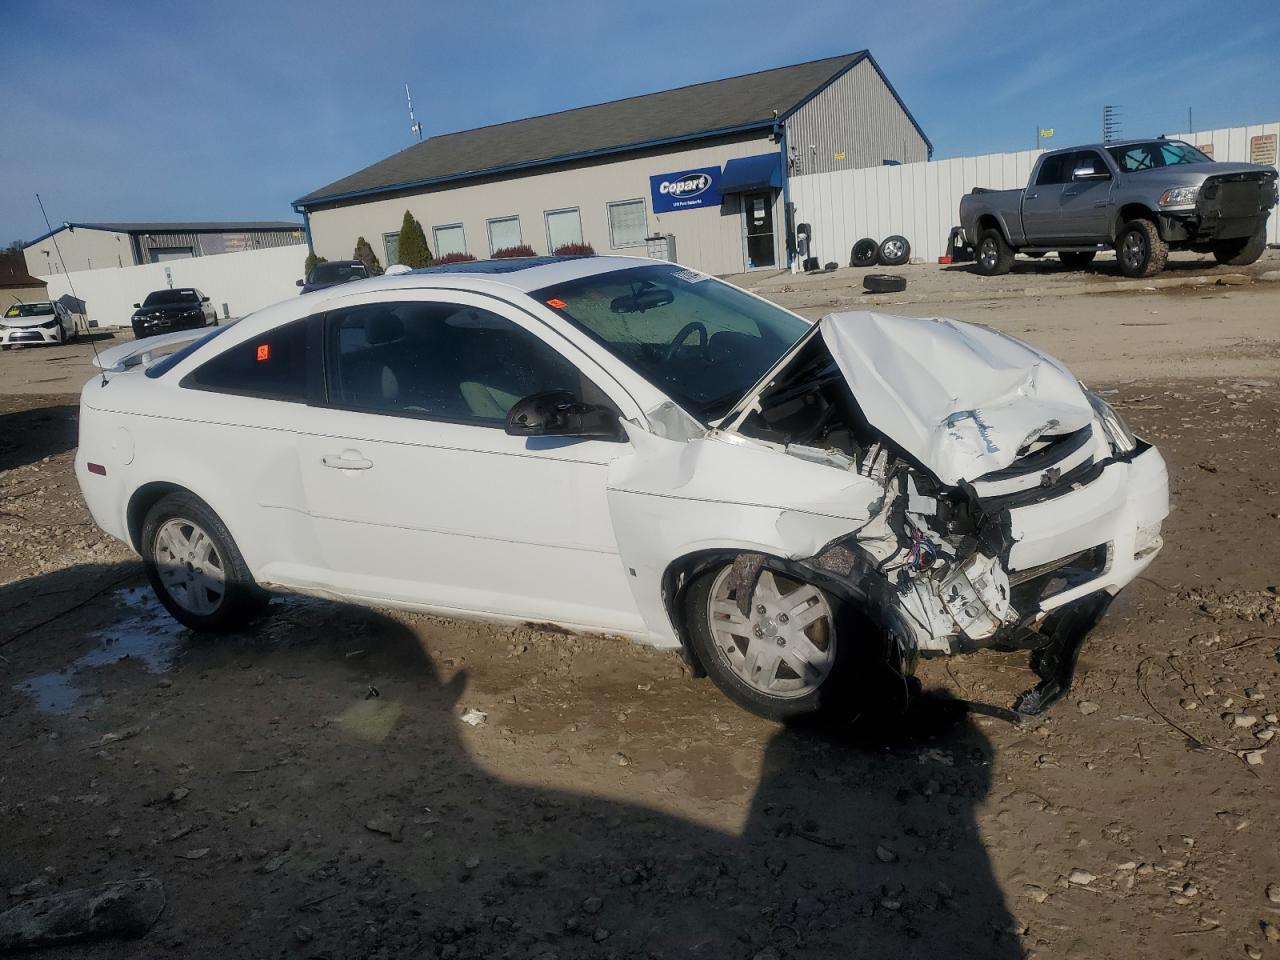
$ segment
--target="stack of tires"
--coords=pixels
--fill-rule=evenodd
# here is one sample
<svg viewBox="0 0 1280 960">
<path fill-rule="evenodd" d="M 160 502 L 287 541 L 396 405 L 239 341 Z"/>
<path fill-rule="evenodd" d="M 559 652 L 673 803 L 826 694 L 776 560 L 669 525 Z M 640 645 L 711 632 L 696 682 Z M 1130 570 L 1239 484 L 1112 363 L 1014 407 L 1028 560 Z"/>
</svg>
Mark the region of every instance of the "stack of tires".
<svg viewBox="0 0 1280 960">
<path fill-rule="evenodd" d="M 910 260 L 911 247 L 906 238 L 900 235 L 893 235 L 878 243 L 872 238 L 863 238 L 856 242 L 851 250 L 850 267 L 867 267 L 875 265 L 890 266 L 902 266 Z"/>
</svg>

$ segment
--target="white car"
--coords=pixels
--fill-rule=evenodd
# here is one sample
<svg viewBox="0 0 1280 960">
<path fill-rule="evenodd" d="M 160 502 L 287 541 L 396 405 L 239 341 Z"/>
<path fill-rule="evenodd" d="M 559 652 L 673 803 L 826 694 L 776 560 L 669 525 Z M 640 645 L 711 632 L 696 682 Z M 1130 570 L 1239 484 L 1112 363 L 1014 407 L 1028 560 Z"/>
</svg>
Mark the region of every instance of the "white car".
<svg viewBox="0 0 1280 960">
<path fill-rule="evenodd" d="M 814 324 L 731 285 L 671 263 L 612 256 L 469 262 L 359 281 L 296 298 L 209 333 L 176 333 L 105 351 L 103 373 L 82 390 L 77 476 L 96 523 L 140 553 L 158 597 L 178 620 L 199 632 L 235 629 L 260 612 L 269 593 L 289 592 L 505 622 L 531 622 L 626 637 L 682 651 L 695 674 L 705 671 L 738 703 L 771 718 L 863 707 L 874 689 L 908 691 L 916 659 L 997 646 L 1029 649 L 1041 681 L 1018 705 L 1034 713 L 1066 692 L 1080 645 L 1113 596 L 1154 559 L 1168 507 L 1166 466 L 1157 450 L 1134 437 L 1116 413 L 1050 357 L 989 328 L 952 321 L 842 312 Z M 160 351 L 194 335 L 201 339 L 163 357 Z"/>
<path fill-rule="evenodd" d="M 15 303 L 8 307 L 0 321 L 0 346 L 6 349 L 12 345 L 63 344 L 77 337 L 80 332 L 77 316 L 73 314 L 61 303 L 46 301 L 38 301 L 30 303 Z"/>
</svg>

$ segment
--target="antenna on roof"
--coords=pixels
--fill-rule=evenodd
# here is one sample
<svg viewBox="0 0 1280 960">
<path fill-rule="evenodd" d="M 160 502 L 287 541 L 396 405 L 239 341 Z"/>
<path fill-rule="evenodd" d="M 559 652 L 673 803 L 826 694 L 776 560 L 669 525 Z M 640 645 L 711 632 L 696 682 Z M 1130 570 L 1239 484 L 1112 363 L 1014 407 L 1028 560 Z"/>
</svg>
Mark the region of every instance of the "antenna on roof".
<svg viewBox="0 0 1280 960">
<path fill-rule="evenodd" d="M 56 234 L 53 230 L 39 194 L 36 192 L 35 196 L 59 259 L 60 264 L 72 296 L 77 300 L 79 300 L 68 272 L 57 240 Z M 90 343 L 95 359 L 95 365 L 99 366 L 103 386 L 107 385 L 106 372 L 98 362 L 99 358 L 95 339 L 90 335 Z M 68 222 L 64 222 L 63 226 L 67 228 L 71 226 Z"/>
<path fill-rule="evenodd" d="M 416 135 L 418 141 L 421 142 L 422 138 L 422 127 L 415 117 L 409 86 L 406 81 L 405 85 L 406 97 L 408 105 L 411 132 Z"/>
</svg>

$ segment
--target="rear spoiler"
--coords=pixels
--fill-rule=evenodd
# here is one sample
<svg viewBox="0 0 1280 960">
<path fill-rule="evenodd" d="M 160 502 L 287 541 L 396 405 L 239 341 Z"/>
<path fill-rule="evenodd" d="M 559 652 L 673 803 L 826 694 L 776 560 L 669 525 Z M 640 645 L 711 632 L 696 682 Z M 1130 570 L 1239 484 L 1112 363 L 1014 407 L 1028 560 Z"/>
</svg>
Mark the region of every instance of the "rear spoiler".
<svg viewBox="0 0 1280 960">
<path fill-rule="evenodd" d="M 94 358 L 95 365 L 107 372 L 120 373 L 137 366 L 147 366 L 165 354 L 172 352 L 171 348 L 198 340 L 213 332 L 216 328 L 202 327 L 149 337 L 120 345 L 100 352 Z"/>
</svg>

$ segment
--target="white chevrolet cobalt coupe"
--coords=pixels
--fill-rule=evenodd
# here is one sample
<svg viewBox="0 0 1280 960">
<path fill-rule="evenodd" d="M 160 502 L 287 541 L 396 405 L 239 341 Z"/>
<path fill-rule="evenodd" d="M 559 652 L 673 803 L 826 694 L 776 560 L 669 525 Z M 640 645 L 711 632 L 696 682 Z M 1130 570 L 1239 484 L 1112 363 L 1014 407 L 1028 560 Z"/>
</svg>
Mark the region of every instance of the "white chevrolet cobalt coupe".
<svg viewBox="0 0 1280 960">
<path fill-rule="evenodd" d="M 138 551 L 161 602 L 193 631 L 232 631 L 262 612 L 270 592 L 289 592 L 505 622 L 530 622 L 627 637 L 680 651 L 695 675 L 708 674 L 737 703 L 771 718 L 863 708 L 875 689 L 909 691 L 918 657 L 959 654 L 990 646 L 1027 649 L 1039 681 L 1016 705 L 1034 714 L 1067 692 L 1082 642 L 1114 596 L 1154 559 L 1169 503 L 1163 458 L 1052 357 L 981 325 L 853 311 L 811 322 L 717 279 L 668 263 L 610 256 L 469 262 L 352 282 L 269 307 L 229 327 L 158 337 L 103 353 L 103 372 L 82 390 L 77 477 L 97 524 Z"/>
</svg>

